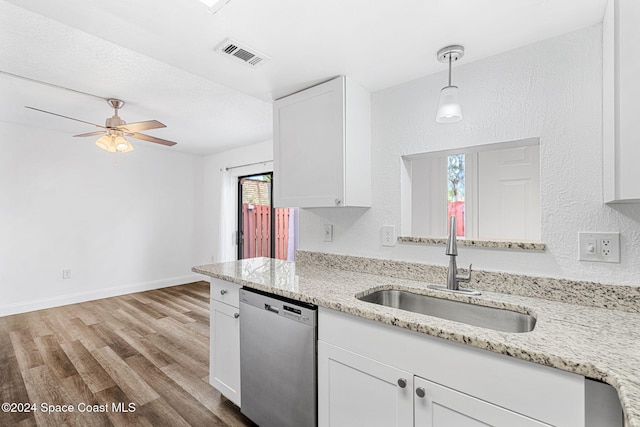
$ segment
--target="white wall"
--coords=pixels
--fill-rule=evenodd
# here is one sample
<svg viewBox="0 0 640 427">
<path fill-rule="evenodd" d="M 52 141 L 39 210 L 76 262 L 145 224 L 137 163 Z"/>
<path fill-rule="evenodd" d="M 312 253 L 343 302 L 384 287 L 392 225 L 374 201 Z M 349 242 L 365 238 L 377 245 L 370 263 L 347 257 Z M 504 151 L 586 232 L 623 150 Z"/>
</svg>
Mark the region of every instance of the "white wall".
<svg viewBox="0 0 640 427">
<path fill-rule="evenodd" d="M 438 124 L 434 120 L 440 88 L 446 84 L 446 71 L 377 92 L 372 94 L 372 118 L 373 206 L 369 209 L 302 209 L 300 217 L 300 249 L 405 260 L 444 265 L 448 262 L 443 247 L 403 244 L 386 249 L 380 245 L 380 226 L 390 224 L 401 230 L 400 191 L 401 155 L 534 137 L 541 137 L 541 183 L 542 239 L 549 247 L 544 254 L 459 247 L 458 265 L 472 263 L 479 269 L 595 281 L 606 283 L 640 285 L 640 205 L 608 206 L 602 204 L 602 53 L 601 26 L 597 25 L 465 65 L 464 60 L 453 69 L 453 83 L 459 86 L 465 120 L 455 124 Z M 620 231 L 622 262 L 618 264 L 590 263 L 576 260 L 578 231 Z M 322 242 L 323 223 L 334 223 L 334 242 Z"/>
<path fill-rule="evenodd" d="M 273 147 L 272 141 L 267 141 L 262 143 L 246 146 L 207 156 L 204 161 L 204 217 L 201 237 L 202 239 L 199 264 L 232 261 L 238 259 L 234 239 L 237 228 L 237 180 L 240 176 L 272 171 Z M 262 164 L 237 168 L 227 171 L 225 168 L 254 163 L 257 162 L 266 162 Z"/>
<path fill-rule="evenodd" d="M 0 122 L 0 316 L 20 312 L 188 282 L 198 278 L 191 271 L 199 256 L 199 232 L 202 222 L 203 158 L 184 154 L 134 140 L 135 152 L 117 156 L 100 150 L 89 140 L 75 140 L 65 134 Z M 62 269 L 71 269 L 71 279 L 62 280 Z"/>
</svg>

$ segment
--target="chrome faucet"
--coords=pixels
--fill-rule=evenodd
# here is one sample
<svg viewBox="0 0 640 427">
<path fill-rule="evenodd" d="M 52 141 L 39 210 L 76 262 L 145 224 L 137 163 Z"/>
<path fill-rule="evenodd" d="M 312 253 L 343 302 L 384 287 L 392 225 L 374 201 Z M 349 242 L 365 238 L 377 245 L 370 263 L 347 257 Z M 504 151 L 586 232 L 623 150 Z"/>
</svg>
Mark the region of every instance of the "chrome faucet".
<svg viewBox="0 0 640 427">
<path fill-rule="evenodd" d="M 459 291 L 459 282 L 469 282 L 471 278 L 472 264 L 470 264 L 468 275 L 458 275 L 457 269 L 456 258 L 458 254 L 457 248 L 456 227 L 456 216 L 450 216 L 450 229 L 446 247 L 446 255 L 450 256 L 447 278 L 447 290 Z"/>
<path fill-rule="evenodd" d="M 442 290 L 470 295 L 480 295 L 480 292 L 474 290 L 461 288 L 459 286 L 459 282 L 470 282 L 472 271 L 472 264 L 470 264 L 468 274 L 464 275 L 458 274 L 456 259 L 458 253 L 457 249 L 456 226 L 456 216 L 450 216 L 450 228 L 446 246 L 446 255 L 450 256 L 447 277 L 447 287 L 438 285 L 427 285 L 431 289 Z"/>
</svg>

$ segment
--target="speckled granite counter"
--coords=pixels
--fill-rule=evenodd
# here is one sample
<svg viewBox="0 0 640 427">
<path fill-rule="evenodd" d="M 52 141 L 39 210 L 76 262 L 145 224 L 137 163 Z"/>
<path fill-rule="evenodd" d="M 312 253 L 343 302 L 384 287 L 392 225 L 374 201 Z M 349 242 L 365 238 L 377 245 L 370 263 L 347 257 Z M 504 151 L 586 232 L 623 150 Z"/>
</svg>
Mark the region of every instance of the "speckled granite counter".
<svg viewBox="0 0 640 427">
<path fill-rule="evenodd" d="M 546 247 L 545 243 L 533 242 L 494 241 L 485 240 L 461 239 L 456 242 L 460 246 L 476 247 L 500 249 L 509 249 L 529 251 L 544 251 Z M 401 243 L 411 243 L 446 246 L 447 238 L 420 237 L 409 236 L 398 236 L 397 241 Z"/>
<path fill-rule="evenodd" d="M 343 262 L 339 256 L 321 254 L 317 257 L 304 253 L 299 255 L 297 263 L 262 258 L 193 267 L 194 272 L 229 281 L 245 286 L 404 328 L 571 372 L 608 383 L 616 388 L 629 426 L 640 427 L 640 315 L 628 306 L 626 311 L 601 308 L 483 290 L 482 296 L 470 297 L 428 290 L 425 283 L 441 274 L 444 268 L 427 266 L 421 281 L 410 280 L 406 269 L 416 269 L 416 264 L 348 257 Z M 533 315 L 538 319 L 534 331 L 527 333 L 509 333 L 491 330 L 360 301 L 355 297 L 374 290 L 390 288 L 409 290 L 413 292 L 466 301 L 470 300 L 478 304 L 507 308 Z M 407 265 L 402 274 L 391 274 L 383 269 Z M 362 264 L 370 263 L 375 274 L 362 273 Z M 583 285 L 579 288 L 592 293 L 595 284 Z M 553 295 L 563 300 L 557 289 Z M 634 289 L 627 289 L 635 297 Z"/>
</svg>

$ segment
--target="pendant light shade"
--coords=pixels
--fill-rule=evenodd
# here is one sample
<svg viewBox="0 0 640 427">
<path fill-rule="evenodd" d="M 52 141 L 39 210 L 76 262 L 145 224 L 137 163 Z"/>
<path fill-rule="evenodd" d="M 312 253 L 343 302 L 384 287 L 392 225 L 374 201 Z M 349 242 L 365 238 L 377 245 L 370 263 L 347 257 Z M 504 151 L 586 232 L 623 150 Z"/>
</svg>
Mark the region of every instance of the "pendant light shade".
<svg viewBox="0 0 640 427">
<path fill-rule="evenodd" d="M 451 84 L 451 76 L 452 62 L 459 60 L 464 54 L 464 47 L 457 45 L 452 45 L 441 49 L 437 54 L 437 58 L 439 62 L 446 62 L 449 64 L 448 85 L 442 88 L 436 117 L 437 123 L 454 123 L 462 120 L 462 108 L 458 98 L 458 87 Z"/>
<path fill-rule="evenodd" d="M 133 146 L 132 145 L 127 139 L 122 136 L 117 136 L 115 139 L 115 147 L 117 151 L 124 153 L 126 153 L 134 150 Z"/>
<path fill-rule="evenodd" d="M 436 121 L 440 123 L 452 123 L 462 120 L 462 108 L 458 99 L 458 88 L 455 86 L 447 86 L 441 89 L 440 99 L 438 107 Z"/>
<path fill-rule="evenodd" d="M 116 152 L 116 148 L 113 137 L 111 135 L 107 134 L 99 138 L 96 142 L 96 146 L 101 149 L 112 153 Z"/>
</svg>

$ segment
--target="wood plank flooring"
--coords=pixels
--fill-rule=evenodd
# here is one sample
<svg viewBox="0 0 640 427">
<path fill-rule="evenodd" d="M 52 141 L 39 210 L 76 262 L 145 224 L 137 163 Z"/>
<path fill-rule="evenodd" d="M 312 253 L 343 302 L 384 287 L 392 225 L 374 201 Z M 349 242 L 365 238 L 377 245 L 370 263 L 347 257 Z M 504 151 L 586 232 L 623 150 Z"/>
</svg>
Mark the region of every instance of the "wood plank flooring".
<svg viewBox="0 0 640 427">
<path fill-rule="evenodd" d="M 255 426 L 235 406 L 209 385 L 209 285 L 204 281 L 189 284 L 0 318 L 0 403 L 14 403 L 15 412 L 0 411 L 0 426 Z M 25 411 L 24 404 L 35 405 Z"/>
</svg>

